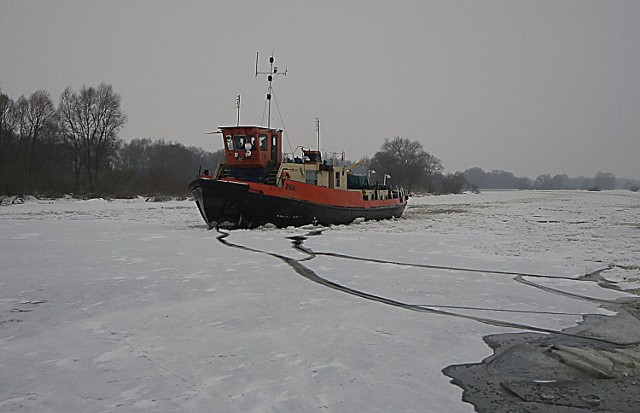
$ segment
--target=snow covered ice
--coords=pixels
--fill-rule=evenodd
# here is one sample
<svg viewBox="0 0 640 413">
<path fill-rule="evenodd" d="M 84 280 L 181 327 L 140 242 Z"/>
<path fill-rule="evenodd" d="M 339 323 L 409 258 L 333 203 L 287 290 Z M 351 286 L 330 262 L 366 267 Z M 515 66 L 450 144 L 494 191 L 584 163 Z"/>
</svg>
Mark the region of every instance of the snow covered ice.
<svg viewBox="0 0 640 413">
<path fill-rule="evenodd" d="M 41 412 L 93 411 L 254 412 L 270 411 L 473 412 L 473 406 L 461 401 L 462 391 L 440 372 L 447 365 L 480 361 L 492 353 L 481 337 L 497 333 L 560 330 L 579 324 L 585 314 L 613 315 L 588 297 L 607 300 L 636 296 L 640 288 L 640 194 L 620 191 L 490 191 L 479 194 L 412 198 L 402 219 L 322 228 L 299 228 L 232 231 L 221 241 L 219 232 L 208 230 L 191 201 L 153 203 L 142 200 L 28 200 L 23 204 L 5 204 L 0 207 L 0 411 Z M 577 278 L 598 271 L 619 291 Z M 305 271 L 329 282 L 325 285 L 304 276 Z M 291 238 L 302 237 L 302 247 L 294 250 Z"/>
</svg>

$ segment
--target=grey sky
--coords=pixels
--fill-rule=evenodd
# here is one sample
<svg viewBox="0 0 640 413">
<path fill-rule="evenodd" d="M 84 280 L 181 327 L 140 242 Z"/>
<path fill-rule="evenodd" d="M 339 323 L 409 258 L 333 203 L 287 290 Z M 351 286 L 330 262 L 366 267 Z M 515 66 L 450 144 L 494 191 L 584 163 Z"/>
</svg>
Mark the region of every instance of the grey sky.
<svg viewBox="0 0 640 413">
<path fill-rule="evenodd" d="M 598 171 L 612 171 L 617 177 L 640 178 L 640 1 L 294 1 L 30 1 L 0 0 L 0 89 L 15 99 L 39 89 L 48 90 L 56 104 L 64 88 L 112 84 L 130 121 L 120 135 L 126 139 L 145 137 L 178 141 L 212 150 L 222 148 L 219 135 L 204 135 L 220 125 L 235 124 L 235 97 L 242 94 L 241 123 L 261 124 L 267 81 L 254 79 L 255 52 L 260 51 L 263 71 L 273 49 L 279 69 L 289 68 L 287 76 L 278 78 L 273 87 L 292 145 L 315 146 L 315 117 L 321 118 L 322 148 L 338 152 L 345 149 L 349 160 L 376 153 L 385 138 L 399 136 L 419 141 L 451 172 L 477 166 L 486 170 L 501 169 L 532 177 L 543 173 L 593 176 Z M 273 126 L 283 126 L 275 110 Z"/>
</svg>

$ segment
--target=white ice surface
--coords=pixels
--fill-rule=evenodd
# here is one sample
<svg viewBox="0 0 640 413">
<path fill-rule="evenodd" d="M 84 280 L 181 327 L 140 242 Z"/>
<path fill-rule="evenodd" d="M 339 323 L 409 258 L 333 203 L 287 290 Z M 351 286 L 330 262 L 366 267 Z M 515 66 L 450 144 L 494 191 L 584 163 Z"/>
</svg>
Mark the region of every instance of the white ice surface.
<svg viewBox="0 0 640 413">
<path fill-rule="evenodd" d="M 461 401 L 461 390 L 440 372 L 447 365 L 480 361 L 492 353 L 481 338 L 489 334 L 523 331 L 450 316 L 411 311 L 331 289 L 304 278 L 277 256 L 224 246 L 216 239 L 219 234 L 206 229 L 192 201 L 148 203 L 141 199 L 80 201 L 67 199 L 0 206 L 0 411 L 41 412 L 108 412 L 112 411 L 189 412 L 304 412 L 308 411 L 373 412 L 472 412 L 474 407 Z M 514 275 L 463 270 L 472 269 L 554 276 L 559 278 L 524 277 L 528 281 L 570 293 L 607 300 L 630 295 L 640 288 L 640 194 L 629 192 L 510 192 L 412 198 L 403 219 L 332 227 L 306 240 L 304 246 L 315 251 L 388 261 L 383 263 L 320 255 L 313 258 L 292 248 L 288 237 L 307 233 L 306 229 L 231 231 L 228 242 L 299 260 L 318 275 L 343 286 L 398 302 L 555 330 L 577 325 L 585 314 L 611 314 L 596 302 L 563 295 L 518 282 Z M 629 293 L 602 288 L 591 282 L 568 280 L 605 268 L 603 275 Z M 456 269 L 427 268 L 424 264 Z"/>
</svg>

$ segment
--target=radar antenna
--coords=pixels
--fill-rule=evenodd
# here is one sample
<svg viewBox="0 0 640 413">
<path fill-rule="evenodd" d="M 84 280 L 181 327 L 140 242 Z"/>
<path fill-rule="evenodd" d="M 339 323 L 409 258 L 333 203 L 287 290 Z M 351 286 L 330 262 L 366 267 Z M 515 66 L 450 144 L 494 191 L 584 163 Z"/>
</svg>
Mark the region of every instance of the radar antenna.
<svg viewBox="0 0 640 413">
<path fill-rule="evenodd" d="M 259 53 L 258 51 L 256 54 L 256 64 L 255 77 L 258 77 L 258 75 L 265 75 L 269 83 L 267 94 L 266 98 L 268 102 L 268 127 L 270 130 L 271 116 L 271 100 L 273 92 L 272 85 L 273 80 L 279 75 L 287 75 L 287 69 L 285 68 L 284 72 L 278 72 L 278 67 L 274 65 L 274 57 L 272 56 L 269 57 L 270 68 L 269 71 L 263 72 L 258 71 Z"/>
</svg>

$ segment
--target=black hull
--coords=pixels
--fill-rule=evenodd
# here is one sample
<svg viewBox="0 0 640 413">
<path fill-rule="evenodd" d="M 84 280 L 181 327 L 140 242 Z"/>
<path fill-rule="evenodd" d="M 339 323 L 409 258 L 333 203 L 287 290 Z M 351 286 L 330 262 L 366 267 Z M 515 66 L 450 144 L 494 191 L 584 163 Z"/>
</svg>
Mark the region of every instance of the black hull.
<svg viewBox="0 0 640 413">
<path fill-rule="evenodd" d="M 196 179 L 189 186 L 199 210 L 209 228 L 223 227 L 228 228 L 249 229 L 268 224 L 272 224 L 280 228 L 292 226 L 296 227 L 310 224 L 325 225 L 331 225 L 348 224 L 359 218 L 367 220 L 375 220 L 388 219 L 401 216 L 407 203 L 401 203 L 390 206 L 369 208 L 353 207 L 340 207 L 275 196 L 271 196 L 249 191 L 250 186 L 246 184 L 216 180 Z"/>
</svg>

